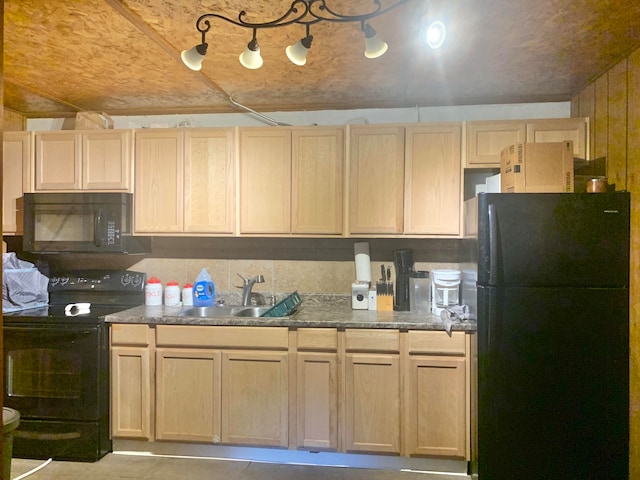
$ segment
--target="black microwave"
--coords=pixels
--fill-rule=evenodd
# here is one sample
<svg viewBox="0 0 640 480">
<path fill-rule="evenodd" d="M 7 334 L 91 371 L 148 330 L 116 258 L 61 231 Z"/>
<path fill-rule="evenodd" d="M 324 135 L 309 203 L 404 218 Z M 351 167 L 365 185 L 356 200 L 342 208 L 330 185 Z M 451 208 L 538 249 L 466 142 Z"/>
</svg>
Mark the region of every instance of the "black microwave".
<svg viewBox="0 0 640 480">
<path fill-rule="evenodd" d="M 75 192 L 71 193 L 24 193 L 23 204 L 24 224 L 23 251 L 34 253 L 115 253 L 134 254 L 149 253 L 151 249 L 151 237 L 132 236 L 132 193 L 112 193 Z"/>
</svg>

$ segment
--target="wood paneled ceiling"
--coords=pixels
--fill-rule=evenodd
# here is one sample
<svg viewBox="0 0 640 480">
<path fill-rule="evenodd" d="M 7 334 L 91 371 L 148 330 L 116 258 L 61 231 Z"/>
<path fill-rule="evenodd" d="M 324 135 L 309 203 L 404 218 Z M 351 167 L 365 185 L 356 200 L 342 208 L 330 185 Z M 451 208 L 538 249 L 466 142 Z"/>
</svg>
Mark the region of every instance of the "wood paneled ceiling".
<svg viewBox="0 0 640 480">
<path fill-rule="evenodd" d="M 240 10 L 246 10 L 248 20 L 257 22 L 275 19 L 288 10 L 291 0 L 222 0 L 216 1 L 160 0 L 4 0 L 4 106 L 29 118 L 74 116 L 77 111 L 100 111 L 114 115 L 237 112 L 228 98 L 261 112 L 300 110 L 400 107 L 565 101 L 601 73 L 640 46 L 640 3 L 636 0 L 599 1 L 589 0 L 413 0 L 369 22 L 389 45 L 388 53 L 377 59 L 365 59 L 363 37 L 358 23 L 339 24 L 324 22 L 312 27 L 313 44 L 304 67 L 293 65 L 284 54 L 285 47 L 305 35 L 304 28 L 299 25 L 257 31 L 264 63 L 260 70 L 246 70 L 237 58 L 251 38 L 251 31 L 214 18 L 208 36 L 209 50 L 200 73 L 187 69 L 180 60 L 180 52 L 201 42 L 194 21 L 206 11 L 236 18 Z M 448 26 L 447 42 L 439 51 L 430 50 L 419 39 L 420 25 L 430 16 L 444 19 Z M 373 0 L 326 0 L 333 10 L 350 15 L 371 11 Z M 381 0 L 384 8 L 396 0 Z"/>
</svg>

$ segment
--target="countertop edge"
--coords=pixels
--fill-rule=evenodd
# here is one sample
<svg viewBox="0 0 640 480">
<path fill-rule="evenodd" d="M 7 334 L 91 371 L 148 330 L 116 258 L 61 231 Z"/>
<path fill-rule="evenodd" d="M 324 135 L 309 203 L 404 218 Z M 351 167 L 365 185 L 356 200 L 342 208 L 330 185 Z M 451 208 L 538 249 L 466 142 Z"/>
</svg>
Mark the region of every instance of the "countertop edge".
<svg viewBox="0 0 640 480">
<path fill-rule="evenodd" d="M 408 312 L 383 312 L 363 310 L 353 310 L 341 307 L 320 307 L 312 306 L 300 308 L 298 312 L 288 317 L 240 317 L 232 316 L 210 317 L 204 318 L 200 317 L 180 316 L 181 307 L 157 306 L 140 306 L 105 316 L 105 322 L 110 323 L 143 324 L 156 325 L 200 325 L 223 326 L 265 326 L 270 327 L 283 326 L 295 328 L 349 328 L 372 329 L 429 330 L 446 330 L 445 325 L 439 317 L 431 314 L 419 314 Z M 453 322 L 450 331 L 461 331 L 474 332 L 478 329 L 475 321 Z"/>
</svg>

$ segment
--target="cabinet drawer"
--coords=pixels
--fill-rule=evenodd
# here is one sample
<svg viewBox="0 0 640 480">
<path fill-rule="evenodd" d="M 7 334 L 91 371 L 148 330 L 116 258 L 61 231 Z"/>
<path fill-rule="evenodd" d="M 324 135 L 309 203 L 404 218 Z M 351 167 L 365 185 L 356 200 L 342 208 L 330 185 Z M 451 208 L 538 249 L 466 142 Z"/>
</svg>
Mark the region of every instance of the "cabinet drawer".
<svg viewBox="0 0 640 480">
<path fill-rule="evenodd" d="M 111 331 L 111 344 L 114 345 L 141 346 L 149 346 L 151 337 L 150 328 L 147 324 L 112 324 L 110 329 Z"/>
<path fill-rule="evenodd" d="M 445 331 L 409 331 L 407 335 L 407 349 L 410 354 L 443 354 L 464 355 L 466 350 L 465 333 L 460 331 L 456 332 L 452 332 L 452 336 L 450 338 Z"/>
<path fill-rule="evenodd" d="M 399 330 L 358 329 L 353 329 L 345 331 L 345 346 L 347 351 L 362 351 L 399 352 Z"/>
<path fill-rule="evenodd" d="M 183 347 L 245 348 L 260 349 L 288 349 L 288 327 L 256 327 L 222 326 L 171 325 L 170 325 L 157 325 L 156 330 L 156 346 Z"/>
<path fill-rule="evenodd" d="M 333 351 L 337 350 L 337 329 L 333 328 L 300 328 L 297 332 L 297 344 L 298 350 L 329 350 Z"/>
</svg>

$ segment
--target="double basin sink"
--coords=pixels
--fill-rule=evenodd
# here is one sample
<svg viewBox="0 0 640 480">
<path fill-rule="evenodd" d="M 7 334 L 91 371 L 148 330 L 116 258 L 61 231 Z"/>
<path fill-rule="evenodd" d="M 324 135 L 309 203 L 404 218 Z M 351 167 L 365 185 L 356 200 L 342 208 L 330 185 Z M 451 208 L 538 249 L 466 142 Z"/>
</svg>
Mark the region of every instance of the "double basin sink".
<svg viewBox="0 0 640 480">
<path fill-rule="evenodd" d="M 260 317 L 273 307 L 267 306 L 208 306 L 206 307 L 192 307 L 184 308 L 176 315 L 187 317 L 199 317 L 203 318 L 222 317 Z"/>
</svg>

